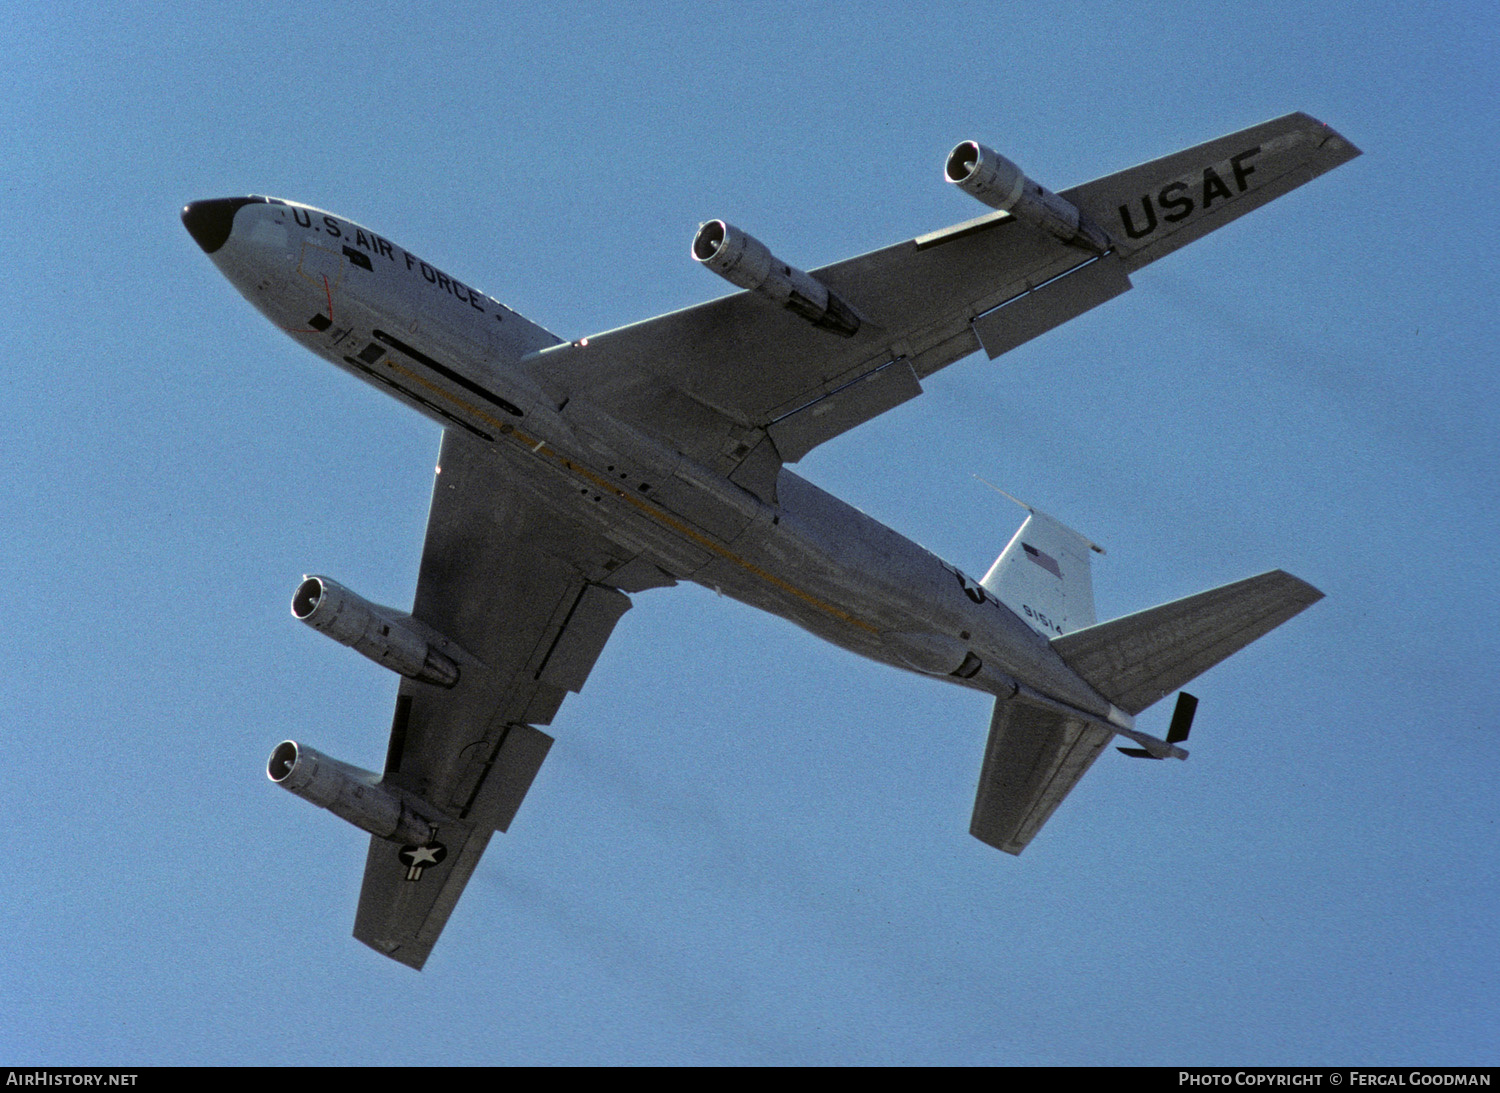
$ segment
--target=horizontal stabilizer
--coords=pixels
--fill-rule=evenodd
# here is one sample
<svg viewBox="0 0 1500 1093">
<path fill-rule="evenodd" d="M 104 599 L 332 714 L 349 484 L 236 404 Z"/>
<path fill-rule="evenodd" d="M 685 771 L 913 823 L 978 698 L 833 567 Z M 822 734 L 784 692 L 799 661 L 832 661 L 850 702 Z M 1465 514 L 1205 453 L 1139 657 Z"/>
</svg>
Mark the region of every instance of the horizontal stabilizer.
<svg viewBox="0 0 1500 1093">
<path fill-rule="evenodd" d="M 996 701 L 971 823 L 971 833 L 979 840 L 1006 852 L 1019 855 L 1115 734 L 1107 727 L 1062 712 L 1014 700 Z"/>
<path fill-rule="evenodd" d="M 1322 598 L 1321 591 L 1279 569 L 1055 638 L 1050 643 L 1064 661 L 1098 693 L 1129 714 L 1135 715 Z"/>
</svg>

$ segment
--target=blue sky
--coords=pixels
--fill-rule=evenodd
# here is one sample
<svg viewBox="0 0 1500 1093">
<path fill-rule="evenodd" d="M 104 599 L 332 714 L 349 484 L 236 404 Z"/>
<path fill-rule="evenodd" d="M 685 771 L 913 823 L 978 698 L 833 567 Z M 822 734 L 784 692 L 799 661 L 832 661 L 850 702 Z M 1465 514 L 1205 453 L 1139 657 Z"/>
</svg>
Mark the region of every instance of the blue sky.
<svg viewBox="0 0 1500 1093">
<path fill-rule="evenodd" d="M 0 1062 L 13 1064 L 722 1062 L 1479 1064 L 1500 1062 L 1500 761 L 1497 757 L 1497 436 L 1495 206 L 1498 24 L 1490 5 L 923 5 L 495 6 L 206 4 L 188 14 L 35 3 L 12 12 L 0 96 L 7 215 L 0 218 L 3 512 L 7 759 L 0 772 L 12 857 L 0 910 Z M 370 768 L 380 765 L 397 679 L 294 622 L 286 605 L 302 572 L 328 573 L 381 603 L 411 603 L 438 427 L 303 352 L 240 299 L 181 230 L 185 200 L 254 192 L 297 198 L 359 221 L 570 338 L 721 294 L 687 253 L 697 223 L 724 216 L 808 268 L 971 217 L 982 209 L 941 181 L 942 156 L 960 139 L 984 140 L 1056 190 L 1299 108 L 1336 126 L 1366 155 L 1139 274 L 1134 291 L 993 363 L 973 357 L 932 378 L 924 396 L 812 453 L 797 470 L 974 574 L 998 554 L 1021 515 L 975 473 L 1048 510 L 1110 549 L 1093 574 L 1102 618 L 1280 566 L 1320 586 L 1328 599 L 1206 676 L 1188 764 L 1102 759 L 1019 860 L 966 834 L 989 711 L 983 697 L 862 662 L 777 620 L 690 586 L 638 595 L 589 681 L 553 723 L 557 743 L 509 835 L 497 838 L 422 974 L 381 959 L 349 937 L 366 837 L 268 784 L 264 756 L 285 736 Z"/>
</svg>

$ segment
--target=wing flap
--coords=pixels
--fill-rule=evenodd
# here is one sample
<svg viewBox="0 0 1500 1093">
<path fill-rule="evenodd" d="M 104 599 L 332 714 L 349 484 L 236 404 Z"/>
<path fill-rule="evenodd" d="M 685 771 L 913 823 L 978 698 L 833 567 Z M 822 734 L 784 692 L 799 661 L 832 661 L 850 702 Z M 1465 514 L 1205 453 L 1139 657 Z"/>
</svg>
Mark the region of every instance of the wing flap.
<svg viewBox="0 0 1500 1093">
<path fill-rule="evenodd" d="M 1107 255 L 1056 278 L 1009 301 L 975 319 L 972 327 L 987 356 L 993 359 L 1123 293 L 1132 287 L 1124 266 L 1116 257 Z"/>
<path fill-rule="evenodd" d="M 619 619 L 631 605 L 630 599 L 618 590 L 588 583 L 581 591 L 558 637 L 549 650 L 537 676 L 538 680 L 571 692 L 581 691 L 583 684 Z"/>
<path fill-rule="evenodd" d="M 1315 587 L 1282 571 L 1276 570 L 1054 638 L 1051 644 L 1066 663 L 1095 690 L 1125 712 L 1135 715 L 1324 597 Z"/>
<path fill-rule="evenodd" d="M 379 837 L 371 838 L 353 936 L 379 952 L 418 970 L 424 965 L 495 830 L 507 830 L 549 750 L 553 738 L 527 725 L 514 725 L 509 728 L 484 777 L 468 822 L 437 830 L 432 841 L 422 847 L 410 847 Z"/>
<path fill-rule="evenodd" d="M 1020 700 L 996 701 L 971 822 L 971 834 L 987 844 L 1014 855 L 1021 853 L 1097 758 L 1114 734 L 1103 726 Z"/>
<path fill-rule="evenodd" d="M 885 412 L 920 394 L 923 390 L 910 363 L 903 358 L 868 373 L 839 389 L 775 421 L 768 430 L 782 460 L 795 463 L 819 444 Z"/>
</svg>

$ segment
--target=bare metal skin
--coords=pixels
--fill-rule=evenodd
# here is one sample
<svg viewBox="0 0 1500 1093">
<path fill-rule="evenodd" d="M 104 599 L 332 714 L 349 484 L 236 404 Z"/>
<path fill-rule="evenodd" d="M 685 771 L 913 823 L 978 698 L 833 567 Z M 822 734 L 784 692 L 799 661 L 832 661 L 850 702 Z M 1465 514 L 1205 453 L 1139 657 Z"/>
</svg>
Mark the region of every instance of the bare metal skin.
<svg viewBox="0 0 1500 1093">
<path fill-rule="evenodd" d="M 970 831 L 985 842 L 1018 854 L 1115 734 L 1132 738 L 1131 757 L 1181 758 L 1196 701 L 1184 695 L 1165 741 L 1136 730 L 1133 716 L 1321 597 L 1311 586 L 1278 570 L 1105 624 L 1094 620 L 1089 540 L 1036 509 L 980 581 L 785 469 L 817 445 L 919 394 L 924 377 L 980 348 L 993 357 L 1129 289 L 1132 272 L 1358 154 L 1340 135 L 1296 113 L 1056 194 L 983 145 L 965 141 L 947 159 L 945 177 L 998 211 L 842 263 L 803 272 L 733 225 L 709 220 L 693 239 L 693 258 L 747 291 L 570 344 L 360 224 L 293 202 L 255 196 L 194 202 L 182 211 L 185 227 L 226 278 L 267 318 L 308 349 L 437 421 L 446 430 L 415 601 L 409 612 L 372 604 L 330 577 L 306 576 L 292 601 L 295 617 L 403 676 L 384 772 L 363 772 L 288 740 L 271 755 L 270 778 L 373 834 L 354 934 L 380 952 L 420 969 L 494 831 L 506 830 L 553 740 L 544 731 L 567 693 L 579 690 L 633 593 L 689 580 L 781 617 L 866 658 L 994 695 L 996 703 Z"/>
</svg>

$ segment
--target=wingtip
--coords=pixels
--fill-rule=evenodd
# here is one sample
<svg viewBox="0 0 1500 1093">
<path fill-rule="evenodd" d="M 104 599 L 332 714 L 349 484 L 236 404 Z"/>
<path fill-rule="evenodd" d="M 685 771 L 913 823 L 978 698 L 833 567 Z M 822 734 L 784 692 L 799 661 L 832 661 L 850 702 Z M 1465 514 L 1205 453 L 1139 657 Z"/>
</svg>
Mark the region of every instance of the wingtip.
<svg viewBox="0 0 1500 1093">
<path fill-rule="evenodd" d="M 1333 155 L 1338 163 L 1346 162 L 1363 154 L 1362 150 L 1331 126 L 1307 115 L 1302 115 L 1321 131 L 1322 137 L 1319 145 L 1320 151 Z"/>
<path fill-rule="evenodd" d="M 421 971 L 430 952 L 430 948 L 400 942 L 380 941 L 365 937 L 356 932 L 355 938 L 379 954 L 416 971 Z"/>
<path fill-rule="evenodd" d="M 1298 127 L 1310 130 L 1320 152 L 1327 156 L 1331 156 L 1333 160 L 1330 166 L 1335 166 L 1364 154 L 1361 150 L 1329 124 L 1303 111 L 1296 111 L 1282 120 L 1294 120 Z"/>
<path fill-rule="evenodd" d="M 1282 569 L 1276 569 L 1254 579 L 1279 578 L 1285 585 L 1289 598 L 1305 606 L 1309 606 L 1326 597 L 1323 592 L 1308 582 Z"/>
</svg>

